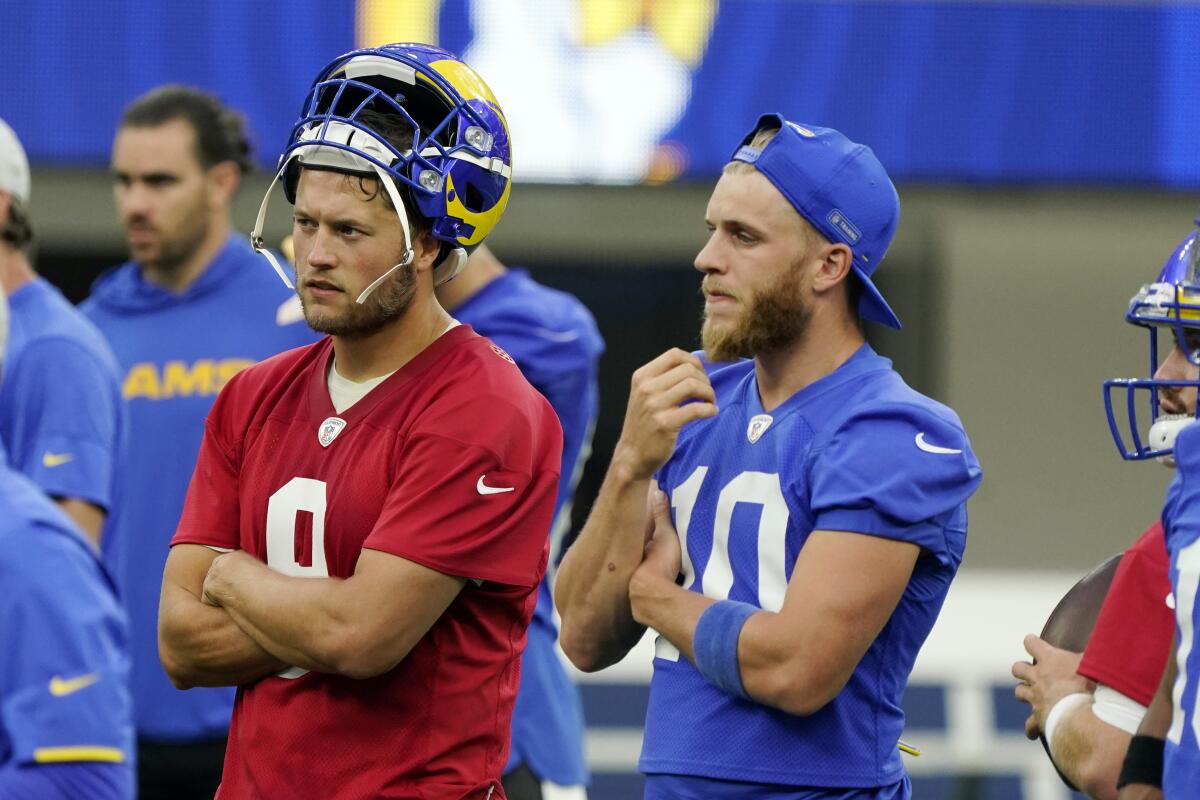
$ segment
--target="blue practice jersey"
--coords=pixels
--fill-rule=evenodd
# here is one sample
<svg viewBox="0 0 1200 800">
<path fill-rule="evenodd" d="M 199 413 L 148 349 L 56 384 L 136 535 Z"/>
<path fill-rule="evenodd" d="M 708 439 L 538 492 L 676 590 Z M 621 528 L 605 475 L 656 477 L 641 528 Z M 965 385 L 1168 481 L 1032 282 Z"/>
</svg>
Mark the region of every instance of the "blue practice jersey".
<svg viewBox="0 0 1200 800">
<path fill-rule="evenodd" d="M 742 601 L 772 612 L 781 610 L 794 562 L 813 530 L 849 531 L 911 542 L 922 548 L 910 582 L 892 616 L 857 666 L 846 686 L 828 705 L 810 716 L 798 716 L 731 696 L 711 684 L 663 638 L 658 640 L 640 767 L 643 772 L 747 783 L 765 783 L 764 790 L 792 787 L 885 787 L 869 797 L 906 797 L 906 780 L 897 745 L 905 721 L 899 703 L 918 651 L 931 629 L 964 552 L 967 522 L 965 503 L 981 480 L 981 471 L 955 413 L 909 388 L 885 360 L 865 345 L 837 370 L 801 390 L 767 414 L 760 403 L 752 360 L 714 369 L 710 372 L 720 413 L 683 428 L 674 454 L 657 476 L 668 496 L 683 549 L 684 587 L 712 598 Z M 857 797 L 861 794 L 810 792 L 802 797 Z"/>
<path fill-rule="evenodd" d="M 1163 789 L 1165 798 L 1193 797 L 1200 785 L 1200 644 L 1196 640 L 1197 629 L 1200 624 L 1200 605 L 1197 601 L 1197 591 L 1200 584 L 1200 426 L 1194 423 L 1183 430 L 1176 439 L 1174 450 L 1177 472 L 1168 490 L 1163 515 L 1163 524 L 1170 561 L 1170 576 L 1175 603 L 1178 675 L 1174 686 L 1172 722 L 1166 740 Z"/>
<path fill-rule="evenodd" d="M 120 376 L 116 359 L 100 332 L 51 285 L 39 277 L 19 287 L 10 297 L 10 335 L 0 391 L 0 439 L 8 453 L 11 466 L 31 479 L 48 495 L 83 499 L 107 510 L 111 509 L 122 437 L 124 407 L 120 392 Z"/>
<path fill-rule="evenodd" d="M 95 762 L 124 765 L 120 780 L 108 782 L 105 797 L 132 797 L 134 745 L 125 616 L 107 576 L 91 546 L 68 518 L 33 483 L 7 466 L 0 449 L 0 606 L 0 737 L 0 775 L 6 775 L 12 766 L 73 762 Z"/>
<path fill-rule="evenodd" d="M 240 237 L 231 238 L 201 276 L 180 295 L 146 282 L 137 265 L 130 262 L 100 276 L 82 309 L 111 343 L 122 373 L 122 389 L 129 411 L 128 454 L 117 504 L 119 522 L 104 541 L 105 560 L 113 574 L 130 617 L 136 721 L 139 735 L 161 741 L 193 741 L 223 736 L 228 727 L 234 696 L 234 688 L 176 690 L 160 664 L 157 646 L 157 615 L 163 569 L 198 453 L 206 416 L 219 390 L 238 371 L 262 359 L 320 338 L 303 321 L 297 298 Z"/>
<path fill-rule="evenodd" d="M 554 517 L 552 559 L 570 524 L 571 497 L 590 449 L 591 435 L 598 409 L 597 368 L 604 345 L 591 314 L 576 297 L 535 283 L 523 269 L 509 269 L 451 311 L 454 316 L 510 353 L 529 382 L 549 400 L 563 427 L 562 469 Z M 584 757 L 582 708 L 578 690 L 566 673 L 556 651 L 557 629 L 554 621 L 548 571 L 539 588 L 538 599 L 522 659 L 520 686 L 513 714 L 513 734 L 507 771 L 524 762 L 541 778 L 564 786 L 588 782 Z"/>
</svg>

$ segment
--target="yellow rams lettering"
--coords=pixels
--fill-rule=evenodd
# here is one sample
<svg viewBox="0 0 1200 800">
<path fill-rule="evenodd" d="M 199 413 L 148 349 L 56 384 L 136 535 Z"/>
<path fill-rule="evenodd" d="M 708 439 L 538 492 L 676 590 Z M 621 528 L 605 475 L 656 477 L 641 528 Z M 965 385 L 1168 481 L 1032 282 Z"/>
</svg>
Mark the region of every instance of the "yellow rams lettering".
<svg viewBox="0 0 1200 800">
<path fill-rule="evenodd" d="M 137 399 L 162 400 L 180 397 L 209 396 L 216 395 L 231 378 L 243 369 L 254 364 L 255 360 L 240 358 L 223 359 L 200 359 L 190 363 L 179 360 L 168 361 L 161 365 L 150 362 L 143 362 L 132 365 L 126 375 L 123 385 L 123 396 L 129 400 Z"/>
<path fill-rule="evenodd" d="M 167 362 L 164 367 L 160 389 L 163 397 L 205 395 L 214 394 L 214 362 L 207 360 L 199 360 L 189 367 L 185 362 L 177 361 Z"/>
</svg>

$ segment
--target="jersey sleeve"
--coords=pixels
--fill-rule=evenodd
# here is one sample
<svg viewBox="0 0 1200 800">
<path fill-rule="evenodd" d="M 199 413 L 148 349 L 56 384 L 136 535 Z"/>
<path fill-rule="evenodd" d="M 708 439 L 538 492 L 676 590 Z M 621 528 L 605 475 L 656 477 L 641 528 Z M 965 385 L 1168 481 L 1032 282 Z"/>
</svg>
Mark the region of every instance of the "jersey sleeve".
<svg viewBox="0 0 1200 800">
<path fill-rule="evenodd" d="M 127 800 L 135 795 L 132 764 L 126 763 L 85 762 L 63 762 L 29 765 L 10 762 L 0 768 L 0 800 L 27 800 L 32 797 L 41 800 L 75 800 L 80 797 L 92 800 Z"/>
<path fill-rule="evenodd" d="M 547 404 L 544 413 L 530 418 L 510 404 L 491 398 L 480 398 L 456 412 L 437 414 L 438 420 L 411 435 L 403 448 L 400 464 L 383 509 L 363 547 L 402 557 L 447 574 L 474 580 L 533 587 L 545 571 L 549 532 L 558 481 L 561 435 L 557 420 Z"/>
<path fill-rule="evenodd" d="M 854 532 L 907 541 L 937 553 L 943 549 L 947 524 L 966 524 L 960 509 L 979 484 L 982 472 L 959 423 L 916 404 L 882 405 L 850 416 L 836 431 L 824 447 L 816 451 L 811 470 L 811 505 L 814 529 Z"/>
<path fill-rule="evenodd" d="M 1156 691 L 1162 671 L 1164 658 L 1174 635 L 1174 616 L 1166 603 L 1170 591 L 1169 566 L 1161 525 L 1156 523 L 1139 538 L 1123 555 L 1101 608 L 1078 669 L 1080 675 L 1108 686 L 1147 707 Z"/>
<path fill-rule="evenodd" d="M 6 589 L 0 601 L 0 632 L 6 645 L 0 659 L 0 716 L 15 762 L 25 764 L 89 761 L 119 763 L 132 760 L 133 730 L 124 616 L 98 568 L 81 543 L 68 541 L 64 534 L 35 524 L 17 563 L 12 558 L 3 571 Z"/>
<path fill-rule="evenodd" d="M 11 420 L 13 465 L 50 496 L 82 499 L 106 509 L 110 506 L 113 474 L 119 440 L 119 416 L 122 412 L 115 377 L 106 373 L 93 356 L 77 344 L 65 339 L 45 339 L 30 344 L 13 371 L 3 378 L 13 383 L 19 400 L 15 408 L 15 419 Z"/>
<path fill-rule="evenodd" d="M 217 548 L 234 549 L 239 547 L 240 539 L 239 459 L 236 451 L 226 435 L 226 430 L 237 429 L 231 417 L 230 398 L 238 380 L 236 375 L 218 396 L 205 423 L 205 429 L 195 468 L 187 490 L 183 510 L 171 544 L 200 544 Z"/>
</svg>

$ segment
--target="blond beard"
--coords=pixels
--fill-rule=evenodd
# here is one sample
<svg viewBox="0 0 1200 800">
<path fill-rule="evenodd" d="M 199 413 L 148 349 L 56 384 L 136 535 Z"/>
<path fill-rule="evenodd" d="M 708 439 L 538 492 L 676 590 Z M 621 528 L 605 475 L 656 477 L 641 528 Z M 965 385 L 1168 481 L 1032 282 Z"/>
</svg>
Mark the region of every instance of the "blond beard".
<svg viewBox="0 0 1200 800">
<path fill-rule="evenodd" d="M 367 337 L 381 329 L 386 325 L 402 316 L 411 304 L 416 292 L 416 282 L 414 268 L 410 265 L 401 268 L 361 305 L 354 303 L 342 316 L 334 318 L 313 317 L 304 301 L 303 295 L 298 292 L 307 323 L 314 331 L 350 339 Z"/>
<path fill-rule="evenodd" d="M 702 346 L 709 361 L 724 362 L 776 351 L 800 338 L 806 329 L 811 316 L 811 310 L 805 301 L 798 269 L 788 271 L 773 284 L 751 295 L 744 301 L 739 301 L 743 307 L 742 314 L 731 324 L 718 326 L 705 310 L 701 332 Z"/>
</svg>

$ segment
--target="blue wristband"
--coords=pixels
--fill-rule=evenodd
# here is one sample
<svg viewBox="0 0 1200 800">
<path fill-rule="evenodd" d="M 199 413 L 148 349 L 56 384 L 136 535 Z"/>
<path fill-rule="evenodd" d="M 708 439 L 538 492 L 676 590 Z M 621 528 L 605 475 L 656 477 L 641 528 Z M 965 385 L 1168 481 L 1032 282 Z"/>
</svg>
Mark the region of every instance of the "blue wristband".
<svg viewBox="0 0 1200 800">
<path fill-rule="evenodd" d="M 747 603 L 725 600 L 713 604 L 703 612 L 698 621 L 693 636 L 693 650 L 695 666 L 709 682 L 731 695 L 747 700 L 751 699 L 745 690 L 740 673 L 737 650 L 740 633 L 747 619 L 762 609 Z"/>
</svg>

